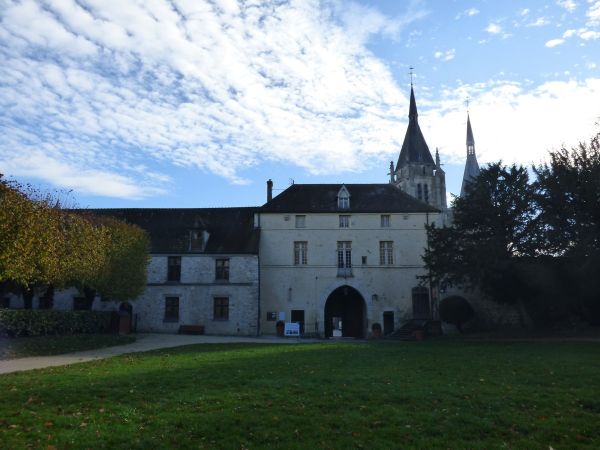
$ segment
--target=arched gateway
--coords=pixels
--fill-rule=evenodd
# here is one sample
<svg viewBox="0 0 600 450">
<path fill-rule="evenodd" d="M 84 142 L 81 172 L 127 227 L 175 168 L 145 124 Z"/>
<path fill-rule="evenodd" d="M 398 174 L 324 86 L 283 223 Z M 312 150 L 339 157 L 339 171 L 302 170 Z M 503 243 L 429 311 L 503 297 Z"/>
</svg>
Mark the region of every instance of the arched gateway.
<svg viewBox="0 0 600 450">
<path fill-rule="evenodd" d="M 345 285 L 336 289 L 329 295 L 325 304 L 325 337 L 347 337 L 364 338 L 366 327 L 366 308 L 364 300 L 360 292 L 349 286 Z"/>
</svg>

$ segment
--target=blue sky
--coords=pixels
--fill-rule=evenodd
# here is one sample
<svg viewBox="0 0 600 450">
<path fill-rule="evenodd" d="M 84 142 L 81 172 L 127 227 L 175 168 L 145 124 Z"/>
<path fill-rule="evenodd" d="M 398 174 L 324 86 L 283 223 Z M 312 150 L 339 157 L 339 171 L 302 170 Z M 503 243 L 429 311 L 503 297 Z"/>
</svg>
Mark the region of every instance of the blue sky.
<svg viewBox="0 0 600 450">
<path fill-rule="evenodd" d="M 543 161 L 548 150 L 586 140 L 599 130 L 600 108 L 600 0 L 520 1 L 310 1 L 161 0 L 133 2 L 55 0 L 44 2 L 2 0 L 0 8 L 0 173 L 48 189 L 72 190 L 75 203 L 83 207 L 194 207 L 259 205 L 265 202 L 265 181 L 272 177 L 277 192 L 291 183 L 386 183 L 389 161 L 397 159 L 407 123 L 410 67 L 414 67 L 414 84 L 423 132 L 432 152 L 438 147 L 447 173 L 448 191 L 459 192 L 465 154 L 466 97 L 469 101 L 479 163 L 501 160 L 529 165 Z"/>
</svg>

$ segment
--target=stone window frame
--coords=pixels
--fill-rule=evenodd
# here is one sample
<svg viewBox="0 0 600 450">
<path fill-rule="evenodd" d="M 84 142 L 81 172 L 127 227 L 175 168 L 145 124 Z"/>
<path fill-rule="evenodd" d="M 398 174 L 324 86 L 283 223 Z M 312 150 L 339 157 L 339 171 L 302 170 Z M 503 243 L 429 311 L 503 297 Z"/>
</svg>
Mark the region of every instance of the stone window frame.
<svg viewBox="0 0 600 450">
<path fill-rule="evenodd" d="M 181 281 L 181 275 L 182 257 L 179 255 L 172 255 L 167 257 L 167 282 L 172 282 L 176 283 Z"/>
<path fill-rule="evenodd" d="M 213 321 L 229 321 L 230 303 L 230 296 L 213 296 Z"/>
<path fill-rule="evenodd" d="M 339 228 L 350 228 L 351 216 L 349 215 L 339 215 Z"/>
<path fill-rule="evenodd" d="M 391 215 L 389 214 L 382 214 L 380 217 L 380 227 L 383 228 L 390 228 L 391 220 Z"/>
<path fill-rule="evenodd" d="M 308 243 L 307 241 L 294 241 L 294 265 L 307 265 L 307 261 Z"/>
<path fill-rule="evenodd" d="M 230 262 L 230 258 L 222 257 L 219 258 L 215 258 L 215 281 L 229 281 L 230 277 L 230 269 L 231 265 Z"/>
<path fill-rule="evenodd" d="M 380 265 L 394 265 L 393 248 L 393 241 L 379 241 L 380 259 Z"/>
<path fill-rule="evenodd" d="M 181 299 L 179 295 L 164 295 L 164 309 L 163 322 L 167 322 L 178 323 L 180 320 L 180 307 Z"/>
<path fill-rule="evenodd" d="M 306 228 L 306 215 L 295 215 L 295 228 Z"/>
</svg>

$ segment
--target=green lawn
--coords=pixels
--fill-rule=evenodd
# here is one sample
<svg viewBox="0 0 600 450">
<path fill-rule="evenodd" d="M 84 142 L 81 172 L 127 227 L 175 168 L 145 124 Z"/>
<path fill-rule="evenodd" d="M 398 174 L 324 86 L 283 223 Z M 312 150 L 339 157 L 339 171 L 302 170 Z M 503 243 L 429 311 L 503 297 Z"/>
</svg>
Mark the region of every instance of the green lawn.
<svg viewBox="0 0 600 450">
<path fill-rule="evenodd" d="M 26 337 L 12 338 L 0 337 L 0 360 L 33 356 L 39 356 L 54 355 L 126 344 L 136 341 L 135 338 L 130 336 L 122 336 L 114 334 L 80 334 L 78 335 L 50 336 Z"/>
<path fill-rule="evenodd" d="M 600 448 L 600 343 L 495 343 L 433 340 L 424 342 L 354 342 L 290 345 L 201 345 L 125 356 L 83 364 L 0 376 L 0 448 L 26 448 L 222 448 L 227 449 L 298 448 L 380 449 L 395 448 L 450 448 L 489 449 L 500 448 L 547 449 Z"/>
</svg>

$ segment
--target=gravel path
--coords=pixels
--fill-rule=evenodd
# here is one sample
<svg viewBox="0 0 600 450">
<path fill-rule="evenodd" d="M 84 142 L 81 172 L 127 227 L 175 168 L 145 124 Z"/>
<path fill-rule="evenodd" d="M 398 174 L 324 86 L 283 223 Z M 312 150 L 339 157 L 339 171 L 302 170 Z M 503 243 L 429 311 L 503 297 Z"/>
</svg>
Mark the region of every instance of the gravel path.
<svg viewBox="0 0 600 450">
<path fill-rule="evenodd" d="M 135 343 L 59 355 L 21 358 L 0 361 L 0 374 L 36 369 L 55 366 L 60 366 L 107 358 L 128 353 L 143 352 L 157 349 L 175 347 L 194 344 L 235 343 L 257 343 L 282 344 L 315 342 L 318 340 L 292 338 L 262 337 L 252 338 L 248 337 L 179 335 L 171 334 L 138 333 Z"/>
</svg>

